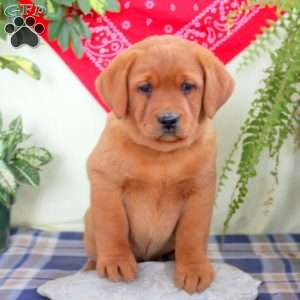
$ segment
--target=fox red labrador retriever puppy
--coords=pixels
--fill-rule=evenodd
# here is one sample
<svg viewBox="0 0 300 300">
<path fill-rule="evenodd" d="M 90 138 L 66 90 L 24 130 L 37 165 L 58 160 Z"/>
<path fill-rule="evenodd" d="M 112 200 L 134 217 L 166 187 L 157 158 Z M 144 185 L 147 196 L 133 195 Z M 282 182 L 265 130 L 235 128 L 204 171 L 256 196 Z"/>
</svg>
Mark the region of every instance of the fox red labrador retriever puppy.
<svg viewBox="0 0 300 300">
<path fill-rule="evenodd" d="M 215 276 L 207 255 L 207 245 L 215 192 L 216 178 L 216 141 L 211 119 L 233 92 L 234 82 L 220 61 L 209 51 L 195 43 L 172 36 L 156 36 L 145 39 L 126 50 L 113 60 L 96 80 L 96 89 L 112 110 L 108 117 L 107 123 L 98 143 L 88 159 L 88 173 L 91 189 L 91 203 L 85 218 L 85 247 L 90 260 L 86 269 L 95 268 L 100 276 L 105 276 L 114 281 L 131 281 L 137 276 L 137 258 L 148 260 L 158 258 L 163 254 L 175 250 L 176 268 L 176 285 L 191 293 L 203 290 L 209 286 Z"/>
</svg>

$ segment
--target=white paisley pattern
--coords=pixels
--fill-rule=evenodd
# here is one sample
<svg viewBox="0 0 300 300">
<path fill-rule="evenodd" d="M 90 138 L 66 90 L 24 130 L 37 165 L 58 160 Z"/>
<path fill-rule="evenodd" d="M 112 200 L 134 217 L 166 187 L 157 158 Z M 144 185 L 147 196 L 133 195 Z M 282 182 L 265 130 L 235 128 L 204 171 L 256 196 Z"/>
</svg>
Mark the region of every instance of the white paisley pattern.
<svg viewBox="0 0 300 300">
<path fill-rule="evenodd" d="M 224 43 L 260 11 L 260 8 L 254 8 L 247 13 L 240 15 L 235 18 L 230 32 L 228 32 L 226 15 L 231 11 L 241 6 L 242 0 L 215 0 L 188 23 L 174 34 L 190 40 L 195 41 L 207 48 L 214 50 L 219 47 Z M 108 64 L 117 54 L 131 45 L 125 36 L 113 23 L 107 16 L 97 18 L 96 24 L 90 24 L 91 38 L 85 41 L 84 45 L 86 54 L 99 70 L 103 70 Z M 170 33 L 170 25 L 166 24 L 162 33 Z M 147 26 L 151 26 L 152 19 L 149 18 L 145 21 Z M 131 3 L 128 0 L 125 4 Z M 129 30 L 129 25 L 125 29 Z M 149 3 L 154 1 L 147 0 Z"/>
<path fill-rule="evenodd" d="M 235 18 L 232 27 L 230 31 L 228 31 L 228 24 L 226 16 L 227 16 L 229 12 L 241 6 L 242 1 L 238 0 L 218 0 L 215 1 L 191 21 L 175 34 L 193 41 L 196 41 L 203 46 L 212 50 L 214 50 L 226 41 L 261 10 L 259 7 L 253 8 L 248 12 L 240 15 Z"/>
<path fill-rule="evenodd" d="M 124 35 L 119 31 L 109 19 L 105 16 L 97 19 L 97 26 L 91 25 L 89 28 L 91 32 L 91 38 L 85 41 L 84 46 L 86 55 L 95 65 L 99 70 L 103 70 L 108 64 L 118 53 L 127 48 L 131 45 Z"/>
</svg>

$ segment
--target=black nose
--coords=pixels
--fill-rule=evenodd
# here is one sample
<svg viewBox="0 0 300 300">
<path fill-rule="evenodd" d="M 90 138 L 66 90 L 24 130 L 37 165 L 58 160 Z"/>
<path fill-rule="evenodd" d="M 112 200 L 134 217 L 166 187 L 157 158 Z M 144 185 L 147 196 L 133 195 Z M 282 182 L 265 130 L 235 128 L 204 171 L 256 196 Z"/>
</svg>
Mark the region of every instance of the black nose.
<svg viewBox="0 0 300 300">
<path fill-rule="evenodd" d="M 167 113 L 163 113 L 158 116 L 158 122 L 167 127 L 171 126 L 175 126 L 177 123 L 179 119 L 179 115 L 177 113 L 171 112 L 165 112 Z"/>
</svg>

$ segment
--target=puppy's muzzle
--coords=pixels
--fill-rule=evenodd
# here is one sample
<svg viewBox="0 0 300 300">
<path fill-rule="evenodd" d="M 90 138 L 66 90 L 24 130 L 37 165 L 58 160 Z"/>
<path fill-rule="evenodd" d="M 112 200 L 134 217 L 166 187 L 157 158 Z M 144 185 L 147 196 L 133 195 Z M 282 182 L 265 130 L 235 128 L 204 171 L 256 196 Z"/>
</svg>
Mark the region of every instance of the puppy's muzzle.
<svg viewBox="0 0 300 300">
<path fill-rule="evenodd" d="M 179 114 L 178 114 L 174 112 L 164 112 L 166 113 L 162 113 L 157 117 L 159 124 L 160 122 L 162 133 L 165 134 L 172 134 L 172 135 L 176 133 L 176 131 L 179 121 L 180 117 Z"/>
</svg>

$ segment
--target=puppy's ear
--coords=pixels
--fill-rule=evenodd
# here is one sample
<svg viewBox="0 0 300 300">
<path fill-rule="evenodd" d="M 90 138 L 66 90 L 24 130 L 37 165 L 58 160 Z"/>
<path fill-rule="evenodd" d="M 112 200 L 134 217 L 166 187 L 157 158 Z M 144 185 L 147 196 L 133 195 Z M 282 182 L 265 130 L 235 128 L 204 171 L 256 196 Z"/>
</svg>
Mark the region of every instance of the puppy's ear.
<svg viewBox="0 0 300 300">
<path fill-rule="evenodd" d="M 204 73 L 204 89 L 203 94 L 202 105 L 204 109 L 205 114 L 210 118 L 212 118 L 220 107 L 226 102 L 231 95 L 234 89 L 234 80 L 225 68 L 224 64 L 210 51 L 202 47 L 198 46 L 196 51 L 197 55 L 199 61 Z"/>
<path fill-rule="evenodd" d="M 128 75 L 131 67 L 136 57 L 136 53 L 131 50 L 125 50 L 124 52 L 114 59 L 113 59 L 109 65 L 97 78 L 95 82 L 95 86 L 96 90 L 99 95 L 108 105 L 117 117 L 118 118 L 122 118 L 126 116 L 128 108 L 128 99 L 129 95 L 128 86 Z"/>
</svg>

